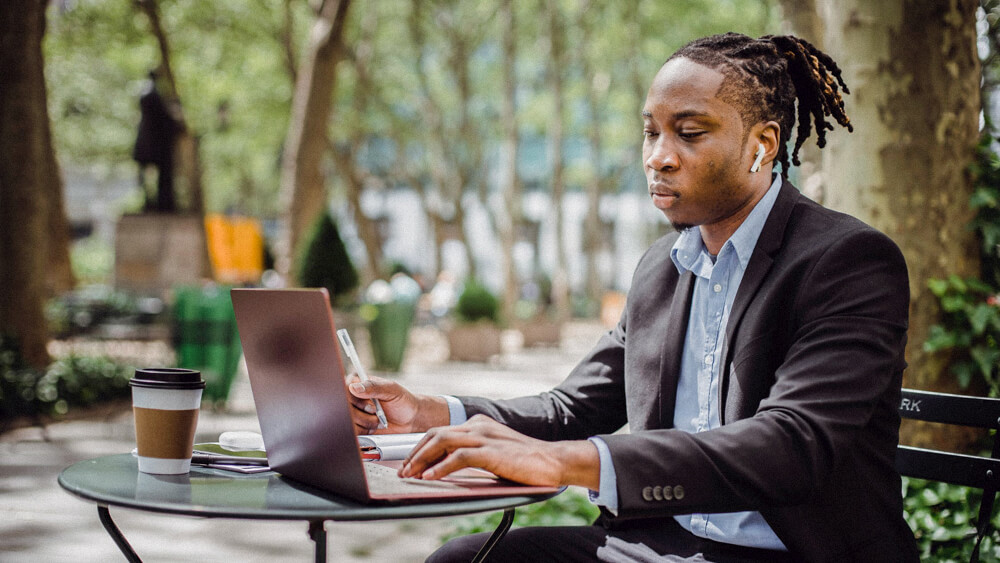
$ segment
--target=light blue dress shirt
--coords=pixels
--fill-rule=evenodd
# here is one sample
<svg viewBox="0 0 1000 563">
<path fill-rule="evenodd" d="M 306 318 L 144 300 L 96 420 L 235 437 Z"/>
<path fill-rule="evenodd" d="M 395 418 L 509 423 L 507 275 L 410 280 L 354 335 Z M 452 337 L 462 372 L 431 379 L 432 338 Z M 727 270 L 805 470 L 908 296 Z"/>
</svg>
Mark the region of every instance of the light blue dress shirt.
<svg viewBox="0 0 1000 563">
<path fill-rule="evenodd" d="M 680 273 L 691 271 L 695 276 L 692 303 L 681 363 L 673 421 L 676 429 L 691 433 L 706 431 L 720 426 L 719 403 L 719 364 L 726 326 L 737 291 L 757 241 L 780 189 L 781 179 L 776 175 L 768 191 L 722 248 L 717 257 L 711 256 L 705 247 L 699 229 L 693 228 L 682 232 L 671 250 L 671 258 Z M 695 535 L 717 541 L 752 547 L 782 550 L 786 549 L 759 512 L 738 512 L 734 513 L 698 514 L 674 516 L 680 525 Z M 613 512 L 617 510 L 617 480 L 610 452 L 605 442 L 593 436 L 590 440 L 597 447 L 600 459 L 600 492 L 591 492 L 591 500 Z M 447 396 L 452 424 L 462 423 L 467 418 L 460 401 Z"/>
</svg>

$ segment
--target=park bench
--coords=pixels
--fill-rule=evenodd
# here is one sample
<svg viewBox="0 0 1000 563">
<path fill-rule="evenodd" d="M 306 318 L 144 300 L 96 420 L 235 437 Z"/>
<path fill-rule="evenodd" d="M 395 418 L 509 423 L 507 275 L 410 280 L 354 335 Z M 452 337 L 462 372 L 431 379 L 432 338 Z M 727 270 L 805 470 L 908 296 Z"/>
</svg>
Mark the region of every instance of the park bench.
<svg viewBox="0 0 1000 563">
<path fill-rule="evenodd" d="M 989 532 L 994 503 L 1000 484 L 1000 439 L 995 434 L 990 457 L 978 456 L 899 445 L 897 450 L 896 467 L 900 474 L 908 477 L 937 481 L 981 489 L 983 496 L 976 523 L 976 542 L 970 559 L 973 563 L 977 562 L 982 539 Z M 949 394 L 907 389 L 903 389 L 899 412 L 902 418 L 986 429 L 1000 430 L 1000 399 Z"/>
</svg>

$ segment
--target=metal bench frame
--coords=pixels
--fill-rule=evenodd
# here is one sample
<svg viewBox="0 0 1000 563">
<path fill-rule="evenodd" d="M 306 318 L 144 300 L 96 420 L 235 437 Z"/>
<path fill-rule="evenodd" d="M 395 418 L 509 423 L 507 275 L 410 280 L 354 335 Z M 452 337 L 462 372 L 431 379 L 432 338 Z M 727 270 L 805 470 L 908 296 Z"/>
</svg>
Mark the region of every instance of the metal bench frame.
<svg viewBox="0 0 1000 563">
<path fill-rule="evenodd" d="M 990 457 L 985 457 L 900 445 L 897 450 L 896 467 L 900 474 L 914 478 L 937 481 L 981 489 L 983 495 L 976 522 L 976 541 L 971 557 L 971 563 L 978 562 L 981 542 L 990 529 L 990 522 L 997 493 L 1000 488 L 1000 440 L 994 431 L 992 448 Z M 907 389 L 903 389 L 899 413 L 902 418 L 1000 431 L 1000 399 L 968 396 Z"/>
</svg>

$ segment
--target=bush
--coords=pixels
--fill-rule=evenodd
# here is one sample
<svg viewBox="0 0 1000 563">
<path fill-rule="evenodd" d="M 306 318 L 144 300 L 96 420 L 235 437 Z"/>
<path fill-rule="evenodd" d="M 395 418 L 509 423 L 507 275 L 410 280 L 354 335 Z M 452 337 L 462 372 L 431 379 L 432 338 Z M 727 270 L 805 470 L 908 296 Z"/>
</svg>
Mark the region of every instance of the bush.
<svg viewBox="0 0 1000 563">
<path fill-rule="evenodd" d="M 324 212 L 314 224 L 300 257 L 297 272 L 298 280 L 303 287 L 324 287 L 329 291 L 332 300 L 339 301 L 352 292 L 359 284 L 358 274 L 348 254 L 337 227 L 329 212 Z"/>
<path fill-rule="evenodd" d="M 975 542 L 975 523 L 983 493 L 978 489 L 903 477 L 904 511 L 906 519 L 917 540 L 922 562 L 940 562 L 969 561 Z M 997 530 L 1000 520 L 994 511 L 991 530 L 984 538 L 980 548 L 980 562 L 1000 561 L 1000 534 Z"/>
<path fill-rule="evenodd" d="M 475 322 L 481 320 L 487 320 L 494 323 L 499 322 L 499 300 L 484 286 L 473 280 L 468 280 L 465 285 L 457 301 L 456 308 L 456 314 L 461 321 L 468 322 Z"/>
<path fill-rule="evenodd" d="M 64 415 L 75 407 L 82 407 L 117 399 L 127 399 L 130 395 L 128 382 L 132 369 L 105 357 L 70 356 L 56 360 L 44 370 L 30 368 L 24 363 L 15 340 L 9 337 L 0 337 L 0 428 L 17 418 L 26 417 L 34 418 Z"/>
<path fill-rule="evenodd" d="M 583 493 L 575 489 L 570 489 L 546 501 L 521 507 L 516 510 L 512 527 L 547 526 L 582 526 L 591 524 L 598 516 L 599 510 Z M 492 513 L 472 516 L 461 519 L 455 528 L 441 537 L 442 542 L 461 536 L 494 530 L 500 522 L 503 513 Z"/>
</svg>

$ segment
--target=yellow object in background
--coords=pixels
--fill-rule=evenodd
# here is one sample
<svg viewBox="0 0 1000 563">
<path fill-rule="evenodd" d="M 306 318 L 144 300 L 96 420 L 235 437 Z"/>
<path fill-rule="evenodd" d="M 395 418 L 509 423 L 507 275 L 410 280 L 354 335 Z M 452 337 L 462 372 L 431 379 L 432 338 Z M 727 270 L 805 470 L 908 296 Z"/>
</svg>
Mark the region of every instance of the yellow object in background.
<svg viewBox="0 0 1000 563">
<path fill-rule="evenodd" d="M 263 271 L 263 239 L 261 225 L 256 219 L 218 214 L 208 214 L 205 218 L 206 235 L 208 239 L 208 248 L 213 270 L 213 276 L 216 281 L 233 284 L 258 282 Z"/>
</svg>

